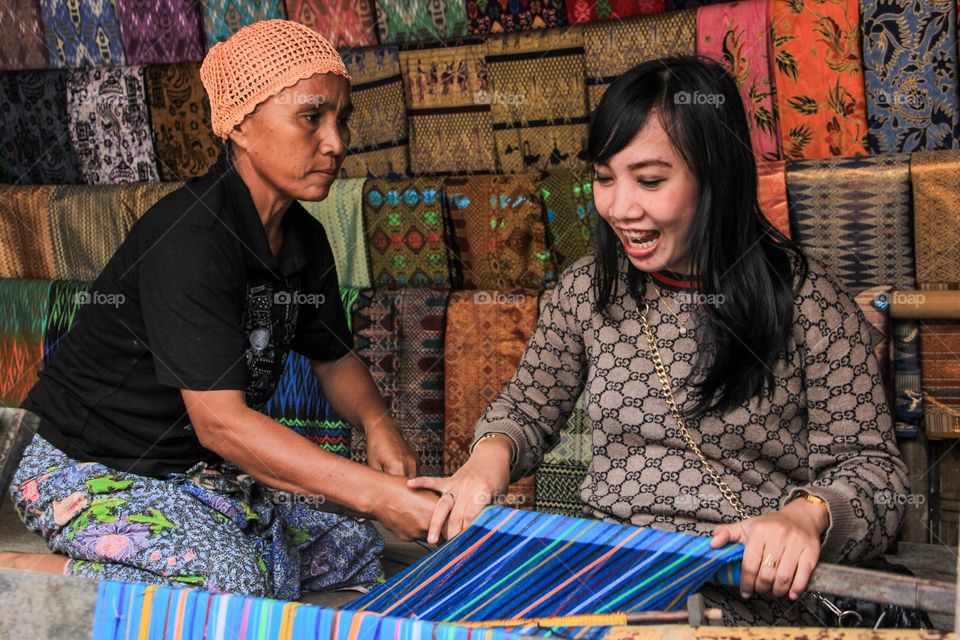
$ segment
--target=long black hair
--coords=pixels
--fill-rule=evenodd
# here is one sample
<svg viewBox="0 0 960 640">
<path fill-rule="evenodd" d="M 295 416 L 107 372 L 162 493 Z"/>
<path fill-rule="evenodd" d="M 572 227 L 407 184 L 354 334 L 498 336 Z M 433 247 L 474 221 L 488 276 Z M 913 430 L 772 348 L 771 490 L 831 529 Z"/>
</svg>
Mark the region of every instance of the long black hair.
<svg viewBox="0 0 960 640">
<path fill-rule="evenodd" d="M 631 142 L 653 113 L 658 117 L 672 145 L 699 182 L 699 198 L 686 247 L 691 268 L 698 281 L 697 298 L 720 302 L 706 305 L 705 340 L 713 349 L 701 349 L 689 396 L 693 404 L 683 409 L 690 418 L 712 411 L 725 411 L 768 389 L 773 383 L 773 365 L 783 350 L 792 327 L 794 298 L 807 275 L 808 263 L 800 249 L 765 219 L 758 202 L 758 177 L 746 115 L 736 83 L 723 66 L 706 58 L 683 56 L 648 61 L 633 68 L 611 84 L 599 104 L 590 124 L 587 153 L 591 163 L 605 164 Z M 598 270 L 594 285 L 597 310 L 602 312 L 616 294 L 620 242 L 606 221 L 598 217 Z"/>
</svg>

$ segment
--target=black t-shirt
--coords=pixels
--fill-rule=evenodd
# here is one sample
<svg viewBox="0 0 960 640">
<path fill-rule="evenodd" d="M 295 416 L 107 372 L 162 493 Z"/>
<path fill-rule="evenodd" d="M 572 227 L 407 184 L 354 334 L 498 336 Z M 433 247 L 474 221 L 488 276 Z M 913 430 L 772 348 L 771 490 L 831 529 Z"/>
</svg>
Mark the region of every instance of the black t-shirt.
<svg viewBox="0 0 960 640">
<path fill-rule="evenodd" d="M 247 187 L 223 155 L 210 171 L 163 198 L 143 215 L 94 282 L 73 326 L 22 405 L 42 417 L 38 433 L 72 457 L 156 478 L 187 469 L 201 460 L 216 461 L 218 456 L 199 445 L 179 390 L 243 390 L 247 405 L 259 409 L 273 394 L 290 348 L 314 360 L 336 360 L 354 348 L 340 298 L 333 256 L 322 226 L 295 200 L 283 217 L 283 248 L 275 258 Z"/>
</svg>

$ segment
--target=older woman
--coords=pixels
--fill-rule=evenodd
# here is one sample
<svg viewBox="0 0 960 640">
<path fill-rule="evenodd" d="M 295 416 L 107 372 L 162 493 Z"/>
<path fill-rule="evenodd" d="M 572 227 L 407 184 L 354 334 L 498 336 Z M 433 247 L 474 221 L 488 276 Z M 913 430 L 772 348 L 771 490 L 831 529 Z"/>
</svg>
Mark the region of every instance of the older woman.
<svg viewBox="0 0 960 640">
<path fill-rule="evenodd" d="M 712 535 L 716 547 L 731 541 L 745 544 L 740 593 L 708 588 L 707 598 L 724 609 L 727 622 L 743 624 L 818 623 L 817 603 L 799 602 L 817 560 L 855 562 L 883 552 L 895 539 L 903 510 L 891 496 L 905 492 L 907 474 L 894 440 L 891 419 L 865 319 L 849 294 L 764 219 L 757 201 L 757 174 L 745 114 L 736 84 L 719 64 L 692 58 L 673 58 L 643 63 L 613 82 L 602 99 L 590 128 L 588 152 L 595 169 L 593 193 L 600 219 L 598 250 L 567 268 L 546 305 L 517 373 L 478 422 L 472 456 L 451 478 L 417 478 L 408 484 L 443 492 L 430 527 L 430 540 L 462 530 L 492 496 L 540 465 L 582 392 L 593 428 L 593 460 L 579 490 L 586 515 L 636 525 Z"/>
<path fill-rule="evenodd" d="M 27 449 L 10 490 L 27 527 L 43 535 L 57 555 L 28 558 L 5 557 L 5 563 L 93 578 L 190 584 L 219 591 L 291 598 L 306 590 L 369 586 L 380 578 L 382 541 L 370 522 L 275 499 L 269 488 L 317 497 L 374 517 L 403 538 L 422 537 L 436 501 L 433 492 L 408 489 L 402 476 L 416 473 L 416 457 L 390 418 L 371 377 L 354 353 L 339 295 L 334 260 L 323 229 L 297 201 L 325 199 L 349 147 L 350 77 L 335 49 L 311 29 L 292 22 L 273 19 L 246 27 L 208 52 L 200 73 L 210 98 L 214 132 L 226 141 L 226 151 L 207 175 L 191 181 L 147 210 L 93 284 L 91 298 L 23 406 L 41 416 L 40 429 Z M 332 407 L 355 427 L 364 430 L 369 444 L 369 468 L 330 454 L 258 411 L 275 389 L 290 348 L 307 356 Z"/>
</svg>

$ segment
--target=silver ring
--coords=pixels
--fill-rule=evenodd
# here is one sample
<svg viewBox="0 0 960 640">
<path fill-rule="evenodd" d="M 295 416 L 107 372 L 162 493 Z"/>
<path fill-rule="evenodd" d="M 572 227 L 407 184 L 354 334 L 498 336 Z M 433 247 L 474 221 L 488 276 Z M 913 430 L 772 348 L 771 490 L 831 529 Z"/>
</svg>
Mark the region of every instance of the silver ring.
<svg viewBox="0 0 960 640">
<path fill-rule="evenodd" d="M 446 491 L 441 494 L 441 498 L 442 498 L 449 495 L 449 496 L 455 500 L 456 499 L 454 494 L 452 492 Z"/>
</svg>

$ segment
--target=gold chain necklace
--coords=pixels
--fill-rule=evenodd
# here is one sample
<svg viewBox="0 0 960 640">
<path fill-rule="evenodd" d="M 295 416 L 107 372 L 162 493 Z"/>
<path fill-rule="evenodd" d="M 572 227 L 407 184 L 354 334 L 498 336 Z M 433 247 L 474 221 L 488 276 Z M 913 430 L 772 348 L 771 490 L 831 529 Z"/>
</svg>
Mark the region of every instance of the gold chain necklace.
<svg viewBox="0 0 960 640">
<path fill-rule="evenodd" d="M 661 293 L 659 286 L 653 285 L 661 302 L 668 312 L 675 317 L 680 327 L 679 332 L 681 336 L 685 336 L 687 332 L 686 324 L 685 321 L 681 320 L 678 314 L 674 312 L 666 302 Z"/>
<path fill-rule="evenodd" d="M 719 489 L 724 497 L 745 521 L 749 516 L 742 502 L 706 458 L 701 449 L 689 432 L 674 397 L 668 377 L 647 318 L 649 306 L 645 301 L 637 300 L 643 305 L 639 315 L 643 332 L 647 340 L 653 362 L 665 399 L 684 440 L 688 446 L 696 455 L 713 482 Z"/>
</svg>

